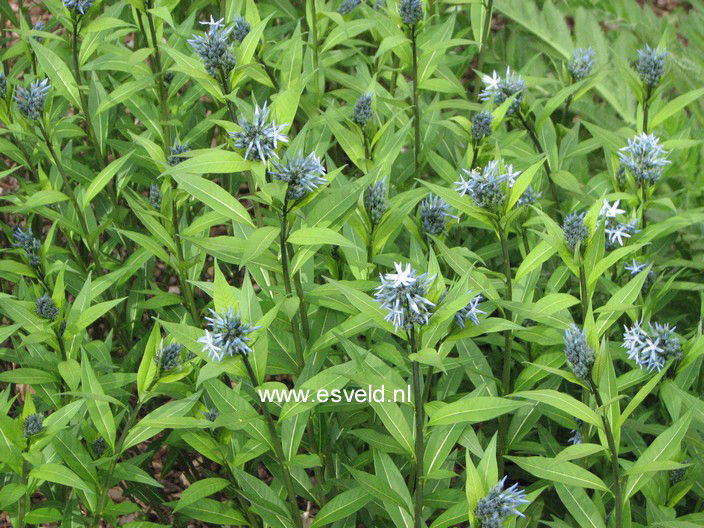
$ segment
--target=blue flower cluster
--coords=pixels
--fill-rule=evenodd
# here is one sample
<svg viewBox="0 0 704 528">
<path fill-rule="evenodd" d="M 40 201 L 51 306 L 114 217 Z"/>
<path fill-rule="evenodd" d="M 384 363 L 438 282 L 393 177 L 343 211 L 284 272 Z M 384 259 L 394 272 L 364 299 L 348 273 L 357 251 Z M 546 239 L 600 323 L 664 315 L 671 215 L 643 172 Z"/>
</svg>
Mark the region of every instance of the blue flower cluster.
<svg viewBox="0 0 704 528">
<path fill-rule="evenodd" d="M 569 214 L 565 219 L 562 227 L 563 231 L 565 243 L 571 254 L 572 252 L 573 254 L 578 243 L 581 243 L 581 251 L 584 251 L 586 241 L 589 237 L 589 230 L 584 221 L 585 213 L 578 214 L 576 213 Z"/>
<path fill-rule="evenodd" d="M 248 334 L 261 327 L 254 327 L 241 321 L 241 317 L 239 313 L 235 315 L 233 307 L 218 313 L 210 308 L 211 317 L 205 317 L 211 328 L 205 330 L 205 335 L 197 340 L 203 344 L 203 352 L 206 352 L 211 360 L 221 362 L 225 356 L 246 355 L 252 351 L 248 344 L 250 340 Z"/>
<path fill-rule="evenodd" d="M 628 140 L 628 146 L 620 148 L 619 157 L 622 165 L 626 167 L 632 175 L 638 184 L 654 184 L 661 176 L 665 166 L 671 162 L 667 159 L 668 153 L 659 142 L 658 138 L 652 134 L 641 133 Z"/>
<path fill-rule="evenodd" d="M 519 490 L 516 483 L 504 490 L 505 482 L 507 477 L 505 475 L 492 489 L 488 495 L 479 500 L 474 513 L 481 523 L 482 528 L 499 528 L 503 526 L 503 522 L 505 518 L 511 515 L 524 516 L 517 508 L 530 502 L 526 499 L 524 490 Z"/>
<path fill-rule="evenodd" d="M 23 435 L 25 438 L 29 438 L 42 432 L 43 430 L 43 419 L 42 415 L 38 414 L 29 414 L 25 420 L 23 426 Z"/>
<path fill-rule="evenodd" d="M 456 190 L 463 196 L 468 193 L 477 206 L 496 214 L 504 203 L 507 192 L 514 185 L 516 178 L 520 175 L 521 171 L 514 171 L 512 165 L 508 165 L 503 168 L 499 161 L 493 160 L 486 165 L 482 171 L 462 169 L 466 180 L 460 173 L 460 180 L 455 182 Z"/>
<path fill-rule="evenodd" d="M 495 105 L 500 105 L 512 96 L 516 96 L 510 105 L 506 115 L 512 115 L 519 110 L 522 102 L 525 89 L 525 82 L 521 76 L 513 72 L 507 66 L 505 77 L 500 77 L 495 70 L 492 76 L 484 75 L 483 80 L 486 86 L 479 95 L 480 100 L 484 101 L 493 100 Z"/>
<path fill-rule="evenodd" d="M 337 12 L 341 14 L 348 14 L 354 10 L 361 2 L 361 0 L 343 0 L 343 1 L 338 8 Z"/>
<path fill-rule="evenodd" d="M 322 185 L 326 184 L 327 180 L 323 177 L 326 171 L 319 158 L 313 152 L 305 158 L 300 151 L 295 157 L 290 158 L 287 153 L 284 164 L 277 161 L 271 161 L 274 168 L 271 174 L 274 179 L 288 183 L 287 193 L 286 196 L 288 200 L 295 201 L 304 197 L 307 193 L 312 192 Z"/>
<path fill-rule="evenodd" d="M 595 359 L 595 352 L 587 343 L 586 336 L 583 330 L 581 330 L 574 324 L 565 331 L 563 339 L 566 358 L 572 370 L 577 378 L 583 380 L 587 380 L 591 372 Z"/>
<path fill-rule="evenodd" d="M 177 343 L 173 343 L 163 348 L 155 355 L 154 360 L 157 367 L 160 371 L 165 371 L 172 370 L 180 366 L 181 362 L 181 354 L 183 347 L 183 345 Z"/>
<path fill-rule="evenodd" d="M 158 185 L 152 184 L 150 187 L 148 198 L 149 203 L 154 209 L 161 210 L 162 195 L 161 191 Z"/>
<path fill-rule="evenodd" d="M 386 185 L 386 178 L 373 185 L 368 186 L 363 195 L 363 203 L 369 217 L 373 226 L 375 226 L 379 224 L 386 210 L 388 209 Z"/>
<path fill-rule="evenodd" d="M 619 222 L 615 219 L 620 215 L 625 213 L 625 210 L 619 209 L 620 200 L 615 201 L 613 205 L 609 204 L 605 199 L 599 215 L 599 221 L 604 220 L 605 224 L 605 236 L 606 234 L 605 247 L 608 251 L 617 247 L 621 247 L 625 244 L 624 239 L 631 238 L 632 235 L 638 232 L 637 227 L 638 223 L 638 219 L 633 219 L 628 222 Z"/>
<path fill-rule="evenodd" d="M 261 108 L 256 104 L 251 121 L 247 120 L 242 114 L 237 122 L 242 130 L 229 134 L 235 141 L 236 148 L 245 150 L 244 160 L 249 159 L 249 155 L 255 150 L 258 155 L 263 164 L 269 159 L 276 156 L 275 152 L 278 147 L 279 142 L 288 142 L 288 138 L 283 132 L 287 125 L 285 124 L 279 125 L 273 120 L 269 122 L 270 110 L 265 103 Z"/>
<path fill-rule="evenodd" d="M 353 121 L 360 126 L 363 127 L 372 119 L 373 115 L 372 105 L 373 97 L 373 93 L 364 93 L 356 100 L 353 112 Z"/>
<path fill-rule="evenodd" d="M 100 458 L 106 450 L 108 446 L 106 440 L 102 437 L 98 437 L 93 441 L 92 446 L 93 451 L 98 458 Z"/>
<path fill-rule="evenodd" d="M 455 313 L 454 319 L 460 328 L 465 328 L 465 323 L 468 318 L 476 327 L 480 324 L 479 315 L 488 313 L 478 308 L 480 304 L 483 300 L 483 296 L 480 294 L 475 297 L 463 308 Z"/>
<path fill-rule="evenodd" d="M 234 54 L 234 43 L 229 42 L 229 38 L 235 27 L 223 28 L 224 19 L 215 21 L 211 15 L 210 21 L 200 23 L 210 26 L 203 36 L 198 36 L 194 35 L 188 42 L 193 48 L 196 53 L 202 60 L 206 70 L 212 78 L 219 79 L 221 75 L 227 76 L 237 63 Z"/>
<path fill-rule="evenodd" d="M 6 78 L 5 73 L 0 71 L 0 98 L 5 98 L 7 90 L 7 82 Z"/>
<path fill-rule="evenodd" d="M 47 78 L 42 81 L 37 80 L 30 84 L 28 90 L 21 86 L 17 86 L 14 98 L 21 113 L 26 117 L 33 120 L 39 119 L 42 115 L 46 98 L 51 87 Z"/>
<path fill-rule="evenodd" d="M 654 370 L 660 371 L 665 365 L 666 361 L 671 358 L 679 359 L 682 353 L 678 337 L 674 335 L 675 327 L 670 328 L 669 324 L 662 325 L 658 323 L 653 324 L 649 323 L 649 330 L 642 329 L 642 322 L 637 321 L 630 327 L 624 327 L 623 343 L 622 347 L 628 351 L 628 357 L 635 362 L 641 369 Z"/>
<path fill-rule="evenodd" d="M 396 273 L 380 274 L 381 285 L 376 288 L 375 298 L 389 312 L 385 319 L 393 324 L 396 332 L 399 328 L 408 329 L 414 324 L 427 324 L 428 320 L 431 315 L 430 308 L 436 305 L 425 298 L 434 277 L 428 277 L 426 273 L 417 276 L 415 271 L 408 263 L 404 269 L 402 262 L 395 264 Z"/>
<path fill-rule="evenodd" d="M 572 57 L 568 62 L 568 70 L 574 82 L 578 82 L 586 78 L 590 74 L 595 62 L 596 52 L 590 47 L 586 48 L 588 49 L 578 48 L 573 51 Z"/>
<path fill-rule="evenodd" d="M 645 48 L 638 49 L 638 59 L 636 63 L 636 69 L 644 84 L 647 88 L 651 89 L 658 85 L 664 73 L 665 63 L 667 53 L 666 49 L 652 48 L 646 44 Z"/>
<path fill-rule="evenodd" d="M 41 246 L 40 241 L 33 236 L 31 228 L 30 226 L 26 232 L 19 226 L 15 226 L 12 231 L 12 235 L 15 242 L 15 247 L 20 247 L 26 252 L 29 263 L 32 267 L 37 267 L 40 263 L 40 258 L 39 254 Z"/>
<path fill-rule="evenodd" d="M 437 236 L 443 233 L 445 230 L 448 217 L 453 218 L 457 218 L 456 216 L 449 214 L 450 205 L 444 201 L 441 197 L 431 194 L 421 202 L 420 209 L 420 215 L 422 230 L 424 236 L 431 235 Z"/>
<path fill-rule="evenodd" d="M 187 157 L 181 156 L 179 155 L 183 153 L 191 150 L 189 147 L 187 142 L 180 144 L 178 139 L 176 139 L 173 145 L 169 146 L 170 154 L 167 160 L 167 162 L 170 166 L 174 166 L 179 164 L 187 159 Z"/>
<path fill-rule="evenodd" d="M 420 0 L 401 0 L 399 6 L 399 12 L 402 23 L 409 25 L 414 25 L 423 20 L 424 15 L 423 10 L 423 2 Z"/>
<path fill-rule="evenodd" d="M 492 122 L 493 118 L 492 113 L 487 110 L 484 110 L 476 114 L 472 117 L 471 126 L 471 132 L 472 136 L 475 141 L 480 141 L 485 137 L 490 136 L 492 132 Z"/>
<path fill-rule="evenodd" d="M 251 30 L 251 26 L 244 17 L 236 16 L 234 19 L 233 26 L 232 35 L 235 41 L 241 44 Z"/>
<path fill-rule="evenodd" d="M 64 5 L 71 13 L 74 16 L 81 15 L 79 16 L 85 15 L 88 10 L 93 6 L 95 0 L 64 0 Z"/>
<path fill-rule="evenodd" d="M 647 262 L 639 264 L 634 258 L 631 263 L 625 265 L 623 270 L 630 272 L 631 278 L 638 274 L 646 268 L 651 263 Z M 657 277 L 655 270 L 651 269 L 647 275 L 642 287 L 642 291 L 644 294 L 648 292 L 654 283 Z"/>
<path fill-rule="evenodd" d="M 40 317 L 53 321 L 58 317 L 59 312 L 58 308 L 53 300 L 49 295 L 45 293 L 42 297 L 37 298 L 36 303 L 35 309 L 35 313 Z"/>
</svg>

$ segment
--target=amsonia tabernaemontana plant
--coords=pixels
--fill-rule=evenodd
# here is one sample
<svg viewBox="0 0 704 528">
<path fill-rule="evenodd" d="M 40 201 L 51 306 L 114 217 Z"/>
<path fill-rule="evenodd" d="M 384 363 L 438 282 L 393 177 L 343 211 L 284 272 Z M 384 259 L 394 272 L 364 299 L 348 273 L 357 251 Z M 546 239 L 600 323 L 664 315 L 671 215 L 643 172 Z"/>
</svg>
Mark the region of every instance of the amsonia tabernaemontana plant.
<svg viewBox="0 0 704 528">
<path fill-rule="evenodd" d="M 623 528 L 704 526 L 704 375 L 704 39 L 704 2 L 511 0 L 1 0 L 0 10 L 0 191 L 3 239 L 0 272 L 0 518 L 2 526 L 340 528 L 559 527 Z"/>
</svg>

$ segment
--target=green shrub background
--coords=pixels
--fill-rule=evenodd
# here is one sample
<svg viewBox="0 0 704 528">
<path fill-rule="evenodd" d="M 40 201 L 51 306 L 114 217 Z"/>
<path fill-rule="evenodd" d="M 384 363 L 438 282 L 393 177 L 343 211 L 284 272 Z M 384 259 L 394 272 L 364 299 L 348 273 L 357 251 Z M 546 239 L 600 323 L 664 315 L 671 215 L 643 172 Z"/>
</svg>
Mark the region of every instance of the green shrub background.
<svg viewBox="0 0 704 528">
<path fill-rule="evenodd" d="M 410 527 L 489 526 L 476 507 L 502 478 L 526 492 L 518 514 L 501 517 L 505 527 L 704 527 L 702 366 L 704 295 L 704 146 L 704 2 L 569 1 L 485 0 L 427 0 L 421 22 L 404 25 L 395 0 L 347 2 L 349 13 L 334 0 L 105 0 L 80 13 L 57 0 L 0 2 L 1 53 L 6 85 L 0 105 L 3 252 L 0 267 L 0 520 L 14 526 L 259 526 Z M 275 157 L 266 164 L 236 146 L 231 136 L 265 104 L 289 141 L 276 146 L 278 157 L 315 154 L 326 169 L 325 182 L 299 200 L 285 200 L 288 185 L 276 178 Z M 427 323 L 394 330 L 374 292 L 397 261 L 432 279 L 423 295 L 435 305 Z M 261 404 L 255 389 L 379 388 L 413 388 L 412 403 Z M 213 78 L 188 42 L 211 16 L 229 25 L 242 15 L 251 29 L 233 48 L 236 67 Z M 673 326 L 682 352 L 658 371 L 640 369 L 623 348 L 624 328 L 641 321 Z M 493 159 L 522 172 L 498 212 L 488 212 L 455 189 L 463 169 L 485 168 Z M 212 312 L 230 309 L 252 326 L 251 353 L 213 361 L 200 343 Z M 639 186 L 619 162 L 619 151 L 644 130 L 657 136 L 670 161 L 655 185 Z M 504 75 L 507 66 L 526 81 L 518 111 L 480 99 L 481 75 Z M 585 379 L 576 378 L 565 356 L 564 333 L 573 323 L 583 330 L 596 359 Z M 637 227 L 623 246 L 605 250 L 604 200 L 618 205 Z M 637 49 L 667 48 L 664 77 L 650 91 L 636 72 Z M 12 96 L 45 77 L 51 85 L 38 120 L 26 116 Z M 431 192 L 449 204 L 437 234 L 424 234 L 421 205 Z M 597 59 L 587 78 L 574 82 L 567 65 L 575 48 L 592 47 Z M 569 252 L 561 228 L 565 216 L 584 212 L 588 236 Z M 364 190 L 380 181 L 389 202 L 378 224 L 371 221 Z M 472 134 L 472 118 L 484 109 L 493 112 L 491 135 L 478 141 Z M 458 325 L 454 314 L 481 294 L 479 324 Z M 372 118 L 363 128 L 353 120 L 356 100 L 372 93 Z M 18 244 L 18 228 L 32 232 L 39 245 Z M 518 200 L 528 185 L 540 196 L 530 205 Z M 637 274 L 623 268 L 634 260 L 646 266 Z M 175 343 L 176 356 L 166 365 L 164 350 Z M 175 141 L 190 148 L 173 158 Z"/>
</svg>

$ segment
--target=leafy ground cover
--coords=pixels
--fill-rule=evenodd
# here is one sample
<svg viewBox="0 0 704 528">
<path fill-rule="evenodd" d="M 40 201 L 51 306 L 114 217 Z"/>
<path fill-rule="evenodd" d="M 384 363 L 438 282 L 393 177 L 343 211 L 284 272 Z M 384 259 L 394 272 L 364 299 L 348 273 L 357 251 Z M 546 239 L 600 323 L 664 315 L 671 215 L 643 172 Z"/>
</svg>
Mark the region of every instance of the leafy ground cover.
<svg viewBox="0 0 704 528">
<path fill-rule="evenodd" d="M 176 0 L 49 0 L 0 4 L 0 124 L 3 252 L 0 264 L 0 511 L 10 526 L 64 526 L 451 527 L 703 527 L 703 404 L 704 122 L 704 2 L 465 0 L 234 0 L 185 2 Z M 347 397 L 356 390 L 383 395 L 367 402 Z M 309 391 L 310 400 L 288 399 L 297 390 Z"/>
</svg>

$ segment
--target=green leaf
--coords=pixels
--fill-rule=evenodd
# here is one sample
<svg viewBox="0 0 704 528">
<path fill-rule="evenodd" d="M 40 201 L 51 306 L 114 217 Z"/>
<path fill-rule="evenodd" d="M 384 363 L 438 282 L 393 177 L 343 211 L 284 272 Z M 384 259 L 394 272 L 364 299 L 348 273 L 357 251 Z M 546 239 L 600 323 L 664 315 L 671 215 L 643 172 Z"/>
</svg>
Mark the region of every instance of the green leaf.
<svg viewBox="0 0 704 528">
<path fill-rule="evenodd" d="M 29 474 L 32 477 L 43 480 L 82 490 L 89 493 L 94 493 L 94 489 L 74 473 L 74 472 L 60 464 L 50 463 L 46 463 L 31 470 Z"/>
<path fill-rule="evenodd" d="M 56 53 L 40 43 L 34 38 L 29 38 L 28 40 L 42 68 L 50 79 L 52 86 L 62 93 L 76 109 L 81 109 L 81 104 L 79 91 L 74 78 L 69 68 Z"/>
<path fill-rule="evenodd" d="M 328 525 L 340 519 L 346 519 L 367 504 L 371 498 L 370 494 L 361 487 L 356 487 L 343 492 L 338 495 L 324 505 L 317 514 L 310 528 L 315 528 Z"/>
<path fill-rule="evenodd" d="M 89 399 L 86 403 L 91 418 L 97 430 L 114 451 L 116 436 L 116 427 L 114 419 L 109 403 L 98 399 Z M 81 380 L 83 391 L 89 394 L 104 395 L 103 389 L 93 370 L 87 355 L 83 353 L 81 361 L 82 367 Z"/>
<path fill-rule="evenodd" d="M 254 225 L 248 212 L 239 201 L 217 184 L 211 181 L 193 174 L 174 173 L 173 176 L 178 183 L 180 187 L 197 199 L 215 211 L 239 223 L 251 226 L 255 226 Z M 185 165 L 189 161 L 185 161 L 178 165 Z M 194 157 L 191 161 L 198 159 Z"/>
<path fill-rule="evenodd" d="M 407 507 L 406 503 L 399 493 L 395 491 L 386 483 L 382 481 L 380 477 L 361 471 L 355 469 L 347 466 L 348 470 L 358 484 L 359 483 L 363 490 L 371 496 L 382 501 L 382 504 L 389 503 L 397 506 L 405 510 Z"/>
<path fill-rule="evenodd" d="M 293 232 L 288 238 L 288 242 L 298 245 L 320 245 L 327 244 L 356 249 L 357 246 L 340 234 L 329 228 L 317 227 L 313 228 L 303 228 Z"/>
<path fill-rule="evenodd" d="M 227 487 L 231 483 L 227 480 L 222 478 L 207 478 L 193 483 L 187 488 L 183 492 L 174 510 L 175 513 L 186 507 Z"/>
<path fill-rule="evenodd" d="M 138 80 L 122 83 L 101 102 L 96 111 L 96 115 L 99 115 L 105 111 L 135 95 L 135 94 L 140 93 L 154 85 L 155 79 L 155 75 L 151 75 L 142 78 Z"/>
<path fill-rule="evenodd" d="M 685 94 L 681 95 L 664 105 L 652 119 L 649 124 L 651 130 L 658 126 L 670 117 L 681 111 L 682 109 L 704 96 L 704 88 L 700 88 L 691 91 Z"/>
<path fill-rule="evenodd" d="M 569 512 L 575 519 L 580 527 L 603 528 L 607 528 L 599 511 L 583 488 L 574 486 L 569 486 L 556 482 L 555 488 L 561 500 Z"/>
<path fill-rule="evenodd" d="M 98 174 L 93 180 L 84 194 L 83 199 L 83 206 L 84 208 L 88 207 L 93 198 L 99 194 L 100 192 L 129 159 L 133 152 L 132 150 L 125 155 L 113 161 Z"/>
<path fill-rule="evenodd" d="M 601 479 L 586 469 L 571 462 L 563 460 L 558 460 L 550 458 L 537 456 L 531 457 L 523 457 L 507 456 L 507 458 L 514 462 L 522 469 L 540 478 L 555 482 L 577 487 L 594 489 L 606 492 L 611 493 L 608 487 Z"/>
<path fill-rule="evenodd" d="M 590 408 L 583 403 L 570 396 L 551 389 L 545 389 L 541 390 L 525 391 L 512 394 L 509 396 L 514 397 L 524 398 L 546 404 L 571 415 L 599 428 L 603 428 L 603 423 L 597 414 Z"/>
<path fill-rule="evenodd" d="M 628 500 L 655 476 L 651 468 L 653 463 L 668 461 L 679 452 L 681 443 L 691 424 L 693 413 L 691 409 L 672 425 L 657 436 L 629 469 L 630 475 L 624 488 L 624 501 Z"/>
<path fill-rule="evenodd" d="M 475 423 L 487 421 L 515 410 L 526 405 L 525 403 L 513 401 L 504 398 L 487 396 L 485 397 L 468 397 L 443 406 L 435 411 L 431 411 L 429 424 L 430 426 L 441 425 L 448 425 L 458 423 Z"/>
<path fill-rule="evenodd" d="M 137 384 L 138 394 L 140 398 L 144 398 L 152 383 L 157 374 L 158 369 L 155 360 L 161 336 L 159 323 L 155 322 L 146 345 L 138 371 L 137 376 Z"/>
</svg>

